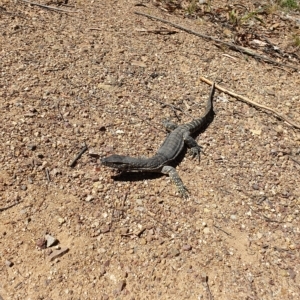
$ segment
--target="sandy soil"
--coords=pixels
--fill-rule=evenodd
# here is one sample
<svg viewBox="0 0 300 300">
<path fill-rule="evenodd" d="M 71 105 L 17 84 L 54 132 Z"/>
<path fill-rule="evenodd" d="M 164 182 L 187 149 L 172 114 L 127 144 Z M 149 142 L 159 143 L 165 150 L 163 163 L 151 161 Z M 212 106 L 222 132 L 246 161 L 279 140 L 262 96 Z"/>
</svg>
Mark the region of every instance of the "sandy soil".
<svg viewBox="0 0 300 300">
<path fill-rule="evenodd" d="M 168 118 L 178 123 L 184 123 L 201 116 L 211 87 L 200 81 L 200 75 L 216 81 L 224 87 L 278 111 L 300 124 L 300 80 L 299 71 L 261 61 L 156 21 L 137 15 L 133 11 L 144 12 L 214 37 L 248 47 L 279 62 L 299 67 L 299 49 L 293 43 L 293 37 L 299 33 L 299 12 L 268 12 L 246 19 L 245 7 L 252 11 L 260 8 L 250 6 L 251 1 L 243 1 L 243 6 L 226 6 L 235 1 L 212 1 L 211 6 L 179 7 L 148 1 L 96 1 L 38 2 L 73 13 L 53 11 L 19 1 L 2 0 L 0 7 L 0 103 L 1 109 L 0 142 L 0 299 L 275 299 L 299 299 L 300 273 L 300 216 L 299 211 L 300 131 L 273 116 L 217 91 L 215 97 L 215 118 L 205 132 L 198 135 L 197 140 L 206 150 L 199 163 L 187 154 L 178 163 L 177 170 L 190 193 L 189 200 L 179 198 L 175 187 L 166 176 L 143 174 L 129 174 L 120 178 L 112 178 L 113 172 L 99 163 L 99 158 L 115 153 L 133 156 L 152 156 L 167 135 L 160 121 Z M 69 165 L 86 144 L 88 148 L 73 168 Z M 275 51 L 271 44 L 277 46 L 281 51 Z M 173 105 L 177 110 L 160 102 Z"/>
</svg>

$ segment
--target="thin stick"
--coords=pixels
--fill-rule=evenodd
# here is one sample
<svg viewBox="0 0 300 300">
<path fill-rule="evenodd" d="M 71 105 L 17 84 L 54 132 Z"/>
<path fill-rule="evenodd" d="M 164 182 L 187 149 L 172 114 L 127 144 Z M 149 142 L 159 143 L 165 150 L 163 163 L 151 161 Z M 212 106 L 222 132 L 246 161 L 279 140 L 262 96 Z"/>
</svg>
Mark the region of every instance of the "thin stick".
<svg viewBox="0 0 300 300">
<path fill-rule="evenodd" d="M 71 13 L 76 13 L 79 11 L 72 11 L 66 10 L 59 8 L 51 6 L 48 6 L 34 2 L 33 2 L 26 0 L 20 0 L 26 3 L 40 7 L 46 9 L 60 12 Z"/>
<path fill-rule="evenodd" d="M 0 208 L 0 212 L 7 210 L 19 204 L 21 202 L 17 202 L 15 203 L 10 205 L 6 207 Z"/>
<path fill-rule="evenodd" d="M 79 160 L 82 155 L 88 150 L 88 148 L 85 142 L 85 146 L 83 148 L 78 154 L 75 158 L 70 165 L 70 167 L 74 167 L 76 164 L 77 160 Z"/>
<path fill-rule="evenodd" d="M 215 225 L 213 226 L 218 229 L 224 233 L 229 236 L 233 236 L 232 235 L 221 228 Z"/>
<path fill-rule="evenodd" d="M 49 182 L 51 181 L 50 178 L 49 170 L 46 168 L 45 171 L 48 183 Z"/>
<path fill-rule="evenodd" d="M 156 131 L 160 131 L 165 133 L 165 131 L 160 128 L 156 127 L 153 123 L 151 125 L 151 122 L 150 122 L 144 118 L 140 117 L 137 113 L 133 113 L 130 115 L 132 115 L 136 117 L 146 123 L 152 127 L 152 129 L 155 129 Z"/>
<path fill-rule="evenodd" d="M 299 165 L 300 165 L 300 162 L 293 158 L 294 157 L 289 156 L 290 159 Z"/>
<path fill-rule="evenodd" d="M 296 123 L 292 120 L 290 119 L 286 116 L 278 112 L 273 109 L 253 101 L 243 96 L 237 94 L 224 88 L 219 85 L 215 84 L 216 89 L 217 89 L 227 94 L 228 94 L 237 99 L 253 106 L 272 113 L 278 117 L 280 119 L 286 122 L 290 125 L 297 129 L 300 129 L 300 125 Z M 201 75 L 200 80 L 212 86 L 213 82 L 202 76 Z"/>
<path fill-rule="evenodd" d="M 179 32 L 173 30 L 169 30 L 165 28 L 161 29 L 150 30 L 142 29 L 137 29 L 138 32 L 145 33 L 163 34 L 169 35 L 174 34 Z"/>
<path fill-rule="evenodd" d="M 228 46 L 230 49 L 244 53 L 248 55 L 276 65 L 284 66 L 295 70 L 300 71 L 300 69 L 296 67 L 289 65 L 284 64 L 273 60 L 267 57 L 254 52 L 250 49 L 227 42 L 223 41 L 207 35 L 202 34 L 184 27 L 160 18 L 152 16 L 151 15 L 139 12 L 134 12 L 135 14 L 147 17 L 151 19 L 159 21 L 163 23 L 168 24 L 176 28 L 184 31 L 202 38 L 213 41 Z"/>
<path fill-rule="evenodd" d="M 165 106 L 166 106 L 170 107 L 173 111 L 174 114 L 178 120 L 179 122 L 180 120 L 180 119 L 176 112 L 176 110 L 177 110 L 187 115 L 182 109 L 171 104 L 166 103 L 162 101 L 152 98 L 150 99 L 152 100 Z"/>
</svg>

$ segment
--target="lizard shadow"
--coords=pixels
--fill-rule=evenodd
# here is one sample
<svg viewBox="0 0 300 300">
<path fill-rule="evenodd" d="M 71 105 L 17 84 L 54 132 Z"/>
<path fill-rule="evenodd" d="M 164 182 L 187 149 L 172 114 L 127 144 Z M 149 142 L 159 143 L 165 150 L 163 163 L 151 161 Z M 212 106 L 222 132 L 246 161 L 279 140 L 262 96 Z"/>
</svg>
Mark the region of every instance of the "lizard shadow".
<svg viewBox="0 0 300 300">
<path fill-rule="evenodd" d="M 156 179 L 166 175 L 159 173 L 153 172 L 133 171 L 124 171 L 119 174 L 110 177 L 116 181 L 132 181 L 151 180 Z M 182 162 L 188 151 L 188 147 L 184 147 L 184 150 L 177 156 L 175 160 L 169 163 L 167 164 L 175 168 Z M 190 135 L 194 138 L 198 137 L 199 135 L 205 131 L 212 122 L 215 116 L 214 112 L 211 117 L 207 122 L 205 126 L 200 130 Z M 190 159 L 192 159 L 190 155 Z"/>
<path fill-rule="evenodd" d="M 131 182 L 145 180 L 153 180 L 161 177 L 165 175 L 164 174 L 158 173 L 142 172 L 126 171 L 126 172 L 119 173 L 121 174 L 111 176 L 112 179 L 114 179 L 114 181 L 129 181 Z"/>
</svg>

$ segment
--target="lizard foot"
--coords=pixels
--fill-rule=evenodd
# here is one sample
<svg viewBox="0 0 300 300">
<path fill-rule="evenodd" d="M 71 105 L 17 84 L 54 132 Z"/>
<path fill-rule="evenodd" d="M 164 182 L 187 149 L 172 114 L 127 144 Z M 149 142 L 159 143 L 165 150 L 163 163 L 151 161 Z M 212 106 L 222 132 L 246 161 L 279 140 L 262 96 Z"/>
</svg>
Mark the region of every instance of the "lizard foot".
<svg viewBox="0 0 300 300">
<path fill-rule="evenodd" d="M 204 153 L 202 149 L 203 147 L 198 145 L 193 147 L 190 150 L 190 152 L 192 156 L 192 158 L 195 158 L 197 156 L 198 158 L 199 163 L 200 161 L 200 155 L 201 153 L 205 154 Z"/>
</svg>

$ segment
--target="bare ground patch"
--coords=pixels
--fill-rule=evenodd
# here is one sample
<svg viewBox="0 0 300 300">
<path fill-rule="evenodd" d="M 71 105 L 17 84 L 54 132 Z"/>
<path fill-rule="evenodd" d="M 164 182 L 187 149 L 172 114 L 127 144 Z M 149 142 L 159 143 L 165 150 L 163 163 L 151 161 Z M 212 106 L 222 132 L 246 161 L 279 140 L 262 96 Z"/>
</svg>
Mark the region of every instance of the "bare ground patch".
<svg viewBox="0 0 300 300">
<path fill-rule="evenodd" d="M 300 81 L 299 72 L 257 60 L 176 29 L 134 14 L 136 10 L 151 14 L 205 34 L 251 47 L 258 34 L 266 35 L 271 44 L 277 45 L 287 56 L 258 48 L 254 50 L 280 62 L 297 65 L 299 50 L 293 39 L 293 33 L 297 36 L 299 12 L 293 11 L 286 14 L 256 14 L 257 18 L 244 17 L 255 9 L 244 0 L 247 9 L 237 6 L 234 16 L 229 16 L 233 9 L 220 2 L 187 11 L 187 7 L 171 9 L 145 1 L 141 7 L 134 1 L 114 2 L 104 1 L 91 3 L 70 1 L 66 4 L 54 2 L 42 4 L 76 12 L 72 13 L 53 11 L 19 1 L 15 3 L 4 1 L 0 6 L 1 48 L 0 103 L 1 107 L 0 202 L 1 215 L 0 232 L 0 294 L 3 299 L 274 299 L 297 299 L 299 294 L 299 208 L 300 132 L 269 113 L 265 113 L 218 91 L 215 96 L 215 119 L 206 131 L 196 138 L 208 154 L 202 156 L 199 164 L 186 155 L 176 168 L 192 196 L 186 201 L 178 197 L 176 189 L 167 177 L 138 174 L 121 180 L 112 180 L 112 172 L 99 164 L 99 158 L 114 153 L 133 156 L 152 156 L 166 136 L 160 122 L 167 117 L 181 124 L 199 116 L 204 109 L 210 88 L 198 79 L 204 76 L 248 98 L 277 110 L 300 123 L 299 87 Z M 58 240 L 58 245 L 44 249 L 41 242 L 47 232 Z M 89 147 L 72 169 L 70 164 L 85 144 Z M 68 252 L 50 261 L 51 253 L 67 248 Z M 153 99 L 182 108 L 183 113 L 162 105 Z"/>
</svg>

